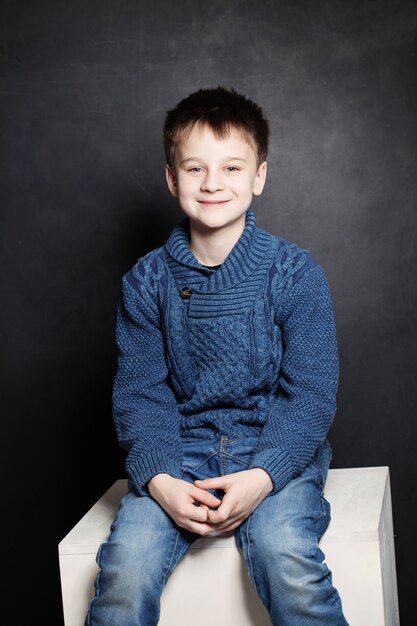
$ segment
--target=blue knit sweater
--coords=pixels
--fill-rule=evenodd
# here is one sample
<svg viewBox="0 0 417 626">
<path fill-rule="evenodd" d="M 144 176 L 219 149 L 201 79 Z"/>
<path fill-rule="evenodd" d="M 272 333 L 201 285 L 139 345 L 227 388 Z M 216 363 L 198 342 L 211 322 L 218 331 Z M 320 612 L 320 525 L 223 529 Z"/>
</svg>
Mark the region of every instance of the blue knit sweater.
<svg viewBox="0 0 417 626">
<path fill-rule="evenodd" d="M 127 450 L 126 471 L 138 490 L 154 475 L 163 471 L 179 478 L 183 436 L 211 436 L 213 431 L 231 436 L 260 434 L 250 467 L 262 467 L 271 476 L 275 490 L 280 489 L 292 478 L 298 475 L 324 442 L 335 414 L 338 373 L 338 357 L 333 309 L 325 274 L 309 252 L 256 226 L 255 213 L 249 208 L 244 231 L 224 263 L 216 271 L 201 265 L 189 249 L 189 218 L 184 218 L 173 230 L 166 244 L 142 257 L 122 279 L 122 296 L 117 319 L 118 366 L 113 389 L 113 414 L 120 445 Z"/>
</svg>

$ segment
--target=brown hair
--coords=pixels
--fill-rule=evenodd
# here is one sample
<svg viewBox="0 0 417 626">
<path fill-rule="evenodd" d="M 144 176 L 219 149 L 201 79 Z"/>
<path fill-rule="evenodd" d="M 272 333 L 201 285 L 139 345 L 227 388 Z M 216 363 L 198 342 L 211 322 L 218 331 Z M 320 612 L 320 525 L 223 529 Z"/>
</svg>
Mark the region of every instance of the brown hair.
<svg viewBox="0 0 417 626">
<path fill-rule="evenodd" d="M 166 159 L 169 166 L 173 168 L 175 147 L 184 131 L 191 131 L 195 124 L 200 123 L 209 127 L 217 137 L 227 136 L 233 128 L 242 131 L 254 147 L 257 157 L 258 165 L 265 161 L 267 156 L 269 140 L 269 125 L 263 114 L 261 107 L 243 95 L 238 93 L 233 89 L 220 86 L 216 88 L 201 89 L 191 94 L 182 100 L 172 109 L 167 112 L 163 129 L 163 140 Z"/>
</svg>

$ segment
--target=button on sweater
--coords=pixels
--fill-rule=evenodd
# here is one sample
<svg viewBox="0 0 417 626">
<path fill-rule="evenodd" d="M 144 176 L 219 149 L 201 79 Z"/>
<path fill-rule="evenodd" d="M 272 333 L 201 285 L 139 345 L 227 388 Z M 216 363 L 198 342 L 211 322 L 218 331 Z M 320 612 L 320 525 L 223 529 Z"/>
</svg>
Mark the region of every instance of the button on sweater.
<svg viewBox="0 0 417 626">
<path fill-rule="evenodd" d="M 309 252 L 256 226 L 255 213 L 249 208 L 244 231 L 227 258 L 218 269 L 202 266 L 191 252 L 188 218 L 184 218 L 173 230 L 166 244 L 142 257 L 123 278 L 121 299 L 117 319 L 118 364 L 113 389 L 113 416 L 120 445 L 127 451 L 126 468 L 129 477 L 139 491 L 158 472 L 181 476 L 182 437 L 210 437 L 214 432 L 233 437 L 258 434 L 258 441 L 250 466 L 263 468 L 270 476 L 277 491 L 301 472 L 320 447 L 327 445 L 327 433 L 335 415 L 338 374 L 338 356 L 333 308 L 325 273 Z"/>
</svg>

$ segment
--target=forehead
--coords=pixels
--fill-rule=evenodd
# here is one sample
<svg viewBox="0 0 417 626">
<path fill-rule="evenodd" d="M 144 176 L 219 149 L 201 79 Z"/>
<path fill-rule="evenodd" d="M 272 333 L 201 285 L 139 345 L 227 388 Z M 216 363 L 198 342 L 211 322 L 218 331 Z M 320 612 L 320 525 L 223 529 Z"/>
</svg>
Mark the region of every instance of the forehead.
<svg viewBox="0 0 417 626">
<path fill-rule="evenodd" d="M 206 124 L 198 123 L 181 131 L 177 139 L 175 147 L 175 156 L 182 159 L 194 156 L 202 157 L 206 155 L 209 156 L 216 154 L 220 157 L 228 153 L 228 156 L 248 158 L 254 157 L 256 160 L 256 153 L 250 137 L 242 130 L 233 126 L 226 127 L 222 133 L 216 133 L 211 127 Z"/>
</svg>

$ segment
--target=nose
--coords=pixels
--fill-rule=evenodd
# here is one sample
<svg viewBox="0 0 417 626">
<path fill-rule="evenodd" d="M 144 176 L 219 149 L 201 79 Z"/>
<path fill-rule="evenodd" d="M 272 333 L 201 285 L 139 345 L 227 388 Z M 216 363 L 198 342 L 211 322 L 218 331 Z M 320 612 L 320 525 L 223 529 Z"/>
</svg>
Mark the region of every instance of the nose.
<svg viewBox="0 0 417 626">
<path fill-rule="evenodd" d="M 201 188 L 203 191 L 207 191 L 211 193 L 224 189 L 224 184 L 220 173 L 216 171 L 211 171 L 207 170 L 206 174 L 203 179 L 201 183 Z"/>
</svg>

